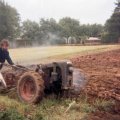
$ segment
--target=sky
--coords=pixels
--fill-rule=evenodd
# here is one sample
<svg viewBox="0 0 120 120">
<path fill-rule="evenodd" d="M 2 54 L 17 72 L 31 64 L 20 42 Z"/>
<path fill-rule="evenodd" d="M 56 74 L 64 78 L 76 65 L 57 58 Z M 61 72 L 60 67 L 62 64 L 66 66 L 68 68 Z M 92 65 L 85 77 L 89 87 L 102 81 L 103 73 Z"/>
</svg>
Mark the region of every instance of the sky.
<svg viewBox="0 0 120 120">
<path fill-rule="evenodd" d="M 27 19 L 29 19 L 33 21 L 39 22 L 40 18 L 53 18 L 57 20 L 57 21 L 62 18 L 65 17 L 71 17 L 76 19 L 80 21 L 81 24 L 94 24 L 92 23 L 104 24 L 107 19 L 109 19 L 114 10 L 116 0 L 5 0 L 8 4 L 17 9 L 21 17 L 21 21 L 23 21 Z"/>
</svg>

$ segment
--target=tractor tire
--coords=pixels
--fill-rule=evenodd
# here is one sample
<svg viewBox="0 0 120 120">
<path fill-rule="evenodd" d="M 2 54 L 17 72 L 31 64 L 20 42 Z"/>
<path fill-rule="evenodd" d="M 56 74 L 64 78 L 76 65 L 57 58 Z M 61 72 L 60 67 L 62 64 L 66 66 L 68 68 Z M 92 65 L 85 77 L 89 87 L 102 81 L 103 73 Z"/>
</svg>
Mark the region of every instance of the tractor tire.
<svg viewBox="0 0 120 120">
<path fill-rule="evenodd" d="M 18 79 L 17 89 L 17 93 L 19 98 L 22 102 L 27 103 L 34 104 L 40 102 L 42 100 L 44 93 L 44 82 L 41 75 L 37 73 L 33 72 L 28 72 L 24 73 L 21 77 L 19 81 Z"/>
</svg>

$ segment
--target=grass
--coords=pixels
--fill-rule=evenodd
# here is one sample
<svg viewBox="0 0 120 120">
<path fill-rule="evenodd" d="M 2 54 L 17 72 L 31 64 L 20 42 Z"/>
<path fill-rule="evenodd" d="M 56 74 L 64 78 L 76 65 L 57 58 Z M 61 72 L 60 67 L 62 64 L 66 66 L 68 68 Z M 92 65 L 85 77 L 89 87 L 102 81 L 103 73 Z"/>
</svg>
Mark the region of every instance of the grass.
<svg viewBox="0 0 120 120">
<path fill-rule="evenodd" d="M 67 113 L 65 113 L 65 112 L 69 105 L 72 101 L 70 100 L 64 100 L 66 99 L 61 100 L 51 99 L 53 98 L 49 99 L 45 99 L 39 104 L 35 106 L 33 105 L 28 105 L 21 103 L 20 102 L 13 99 L 7 98 L 9 97 L 1 96 L 0 97 L 0 107 L 2 112 L 0 112 L 0 113 L 4 113 L 5 111 L 8 112 L 10 112 L 10 110 L 14 112 L 14 110 L 16 110 L 15 115 L 17 111 L 21 116 L 22 116 L 26 118 L 28 118 L 32 120 L 62 120 L 60 119 L 65 120 L 73 120 L 79 117 L 80 118 L 81 118 L 86 114 L 79 111 L 71 110 Z M 7 113 L 9 114 L 11 113 Z"/>
<path fill-rule="evenodd" d="M 14 109 L 8 109 L 8 110 L 1 112 L 0 113 L 0 119 L 3 120 L 25 120 L 27 119 Z"/>
<path fill-rule="evenodd" d="M 11 99 L 5 96 L 0 96 L 0 111 L 1 109 L 0 116 L 1 117 L 0 120 L 6 113 L 8 118 L 14 117 L 13 118 L 12 120 L 14 120 L 14 119 L 19 117 L 20 119 L 17 120 L 29 120 L 27 119 L 34 120 L 82 120 L 87 117 L 89 113 L 94 112 L 97 110 L 105 111 L 109 110 L 114 103 L 113 101 L 108 101 L 104 100 L 96 99 L 93 104 L 91 104 L 87 101 L 86 97 L 83 97 L 78 100 L 80 101 L 75 102 L 75 103 L 66 113 L 66 111 L 69 106 L 73 101 L 74 100 L 66 99 L 57 100 L 53 98 L 48 99 L 44 99 L 42 102 L 37 105 L 29 105 L 21 103 L 20 102 L 13 99 Z M 10 120 L 12 119 L 1 119 L 4 120 Z M 101 108 L 103 109 L 100 109 Z"/>
<path fill-rule="evenodd" d="M 14 62 L 15 60 L 15 63 L 24 64 L 28 64 L 41 63 L 48 62 L 48 58 L 50 63 L 50 61 L 65 59 L 69 59 L 72 56 L 79 55 L 77 54 L 82 55 L 100 52 L 111 50 L 117 49 L 120 48 L 120 46 L 118 45 L 101 45 L 97 46 L 56 46 L 42 47 L 26 48 L 12 49 L 11 48 L 10 53 L 13 59 Z"/>
<path fill-rule="evenodd" d="M 107 100 L 101 99 L 96 99 L 94 103 L 94 107 L 101 111 L 107 111 L 111 110 L 114 105 L 115 105 L 115 101 L 111 100 L 105 101 Z"/>
</svg>

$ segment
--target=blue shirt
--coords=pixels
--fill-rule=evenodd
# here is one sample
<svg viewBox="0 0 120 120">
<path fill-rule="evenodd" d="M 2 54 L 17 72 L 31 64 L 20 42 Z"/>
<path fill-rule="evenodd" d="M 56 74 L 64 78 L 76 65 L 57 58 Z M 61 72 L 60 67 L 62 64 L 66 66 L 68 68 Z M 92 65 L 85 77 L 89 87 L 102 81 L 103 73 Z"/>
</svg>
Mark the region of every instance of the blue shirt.
<svg viewBox="0 0 120 120">
<path fill-rule="evenodd" d="M 8 51 L 4 49 L 0 48 L 0 63 L 4 63 L 7 59 L 7 62 L 11 65 L 13 65 L 14 64 L 10 56 L 9 55 L 9 51 Z"/>
</svg>

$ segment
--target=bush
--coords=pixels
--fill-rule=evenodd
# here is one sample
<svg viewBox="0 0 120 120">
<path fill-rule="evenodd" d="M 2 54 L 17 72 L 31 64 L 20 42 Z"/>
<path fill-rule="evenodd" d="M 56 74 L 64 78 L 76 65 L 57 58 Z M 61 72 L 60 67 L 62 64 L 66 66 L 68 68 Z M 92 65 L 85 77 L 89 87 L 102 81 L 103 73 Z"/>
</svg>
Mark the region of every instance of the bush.
<svg viewBox="0 0 120 120">
<path fill-rule="evenodd" d="M 105 33 L 107 34 L 103 34 L 102 37 L 102 42 L 105 43 L 117 43 L 118 42 L 119 34 L 118 36 L 116 32 L 116 34 Z"/>
</svg>

